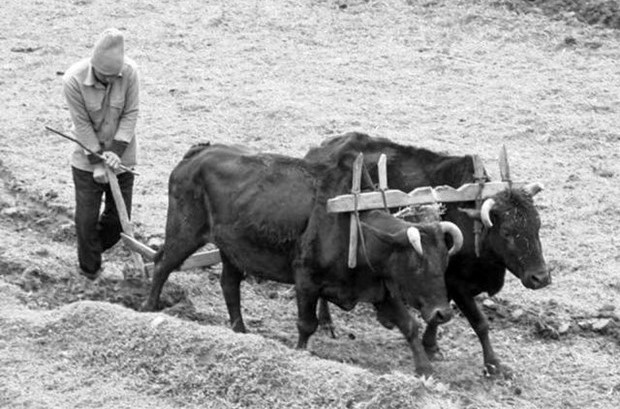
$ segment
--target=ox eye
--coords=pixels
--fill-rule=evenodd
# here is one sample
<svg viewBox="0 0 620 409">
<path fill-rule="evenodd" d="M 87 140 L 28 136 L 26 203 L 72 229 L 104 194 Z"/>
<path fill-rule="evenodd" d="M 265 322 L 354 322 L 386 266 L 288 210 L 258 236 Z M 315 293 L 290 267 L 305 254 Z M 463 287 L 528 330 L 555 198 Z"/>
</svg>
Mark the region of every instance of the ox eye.
<svg viewBox="0 0 620 409">
<path fill-rule="evenodd" d="M 511 229 L 506 228 L 502 228 L 501 230 L 500 228 L 500 236 L 505 239 L 514 238 L 515 234 L 515 232 Z"/>
</svg>

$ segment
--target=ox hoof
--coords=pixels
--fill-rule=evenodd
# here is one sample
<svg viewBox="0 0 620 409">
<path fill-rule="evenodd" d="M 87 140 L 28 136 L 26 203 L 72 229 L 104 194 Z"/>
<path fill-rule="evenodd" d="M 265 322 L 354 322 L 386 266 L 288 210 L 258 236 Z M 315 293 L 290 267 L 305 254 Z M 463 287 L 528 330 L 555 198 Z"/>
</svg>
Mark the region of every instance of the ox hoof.
<svg viewBox="0 0 620 409">
<path fill-rule="evenodd" d="M 333 339 L 337 339 L 336 333 L 335 326 L 330 322 L 326 323 L 320 323 L 318 328 L 320 332 L 326 333 L 327 335 Z"/>
<path fill-rule="evenodd" d="M 152 312 L 156 311 L 156 308 L 152 304 L 147 301 L 141 304 L 139 311 L 142 312 Z"/>
<path fill-rule="evenodd" d="M 415 371 L 417 375 L 421 376 L 430 377 L 433 373 L 432 365 L 431 367 L 430 365 L 428 366 L 425 365 L 423 366 L 416 367 Z"/>
<path fill-rule="evenodd" d="M 508 367 L 504 365 L 498 363 L 494 364 L 488 363 L 490 364 L 485 364 L 483 371 L 483 375 L 487 378 L 498 378 L 502 377 L 505 379 L 512 379 L 514 375 L 512 370 Z"/>
<path fill-rule="evenodd" d="M 244 333 L 242 334 L 248 333 L 247 329 L 244 324 L 241 320 L 236 320 L 232 323 L 231 327 L 232 331 L 238 333 Z"/>
<path fill-rule="evenodd" d="M 432 345 L 434 346 L 424 346 L 425 352 L 430 360 L 436 361 L 440 361 L 445 359 L 443 354 L 437 345 Z"/>
</svg>

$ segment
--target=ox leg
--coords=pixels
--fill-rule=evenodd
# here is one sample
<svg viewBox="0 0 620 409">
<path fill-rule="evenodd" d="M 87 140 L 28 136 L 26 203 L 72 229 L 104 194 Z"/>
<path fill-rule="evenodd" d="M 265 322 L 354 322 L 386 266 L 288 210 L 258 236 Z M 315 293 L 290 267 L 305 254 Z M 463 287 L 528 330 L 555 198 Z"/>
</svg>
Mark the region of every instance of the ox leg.
<svg viewBox="0 0 620 409">
<path fill-rule="evenodd" d="M 468 295 L 457 293 L 452 297 L 461 311 L 465 316 L 478 337 L 482 347 L 485 374 L 492 375 L 498 375 L 502 373 L 508 377 L 511 375 L 511 370 L 507 367 L 501 365 L 492 347 L 489 336 L 489 324 L 488 320 L 478 306 L 474 298 Z"/>
<path fill-rule="evenodd" d="M 185 207 L 179 205 L 179 200 L 174 196 L 170 195 L 166 226 L 166 233 L 164 245 L 155 256 L 155 264 L 149 297 L 142 307 L 142 311 L 155 311 L 158 307 L 160 294 L 164 285 L 172 271 L 180 267 L 184 261 L 207 242 L 206 235 L 208 228 L 208 219 L 200 203 L 193 201 L 184 201 Z"/>
<path fill-rule="evenodd" d="M 324 331 L 328 332 L 333 339 L 336 339 L 335 329 L 332 318 L 330 312 L 328 303 L 325 299 L 321 298 L 319 302 L 318 312 L 318 316 L 319 328 Z"/>
<path fill-rule="evenodd" d="M 233 265 L 223 252 L 220 252 L 223 267 L 220 282 L 230 319 L 230 323 L 233 331 L 240 333 L 246 333 L 247 331 L 241 314 L 240 291 L 240 285 L 243 278 L 243 272 Z"/>
<path fill-rule="evenodd" d="M 202 241 L 197 243 L 193 240 L 173 239 L 171 240 L 167 238 L 163 248 L 161 258 L 155 264 L 149 297 L 142 307 L 142 311 L 154 311 L 158 309 L 159 299 L 163 287 L 172 271 L 177 268 L 189 257 L 197 250 L 206 243 Z"/>
<path fill-rule="evenodd" d="M 142 311 L 154 311 L 158 309 L 159 305 L 159 297 L 165 284 L 173 270 L 181 266 L 185 260 L 206 243 L 201 242 L 195 245 L 188 247 L 177 245 L 181 241 L 174 240 L 172 245 L 168 245 L 164 244 L 163 255 L 159 261 L 155 263 L 155 267 L 153 271 L 153 280 L 151 283 L 151 289 L 148 300 L 142 306 Z"/>
<path fill-rule="evenodd" d="M 317 311 L 317 305 L 319 298 L 319 289 L 312 281 L 312 270 L 304 266 L 299 262 L 295 262 L 295 281 L 296 295 L 298 310 L 298 319 L 297 324 L 299 337 L 297 348 L 302 349 L 306 349 L 309 338 L 316 330 L 318 326 Z"/>
<path fill-rule="evenodd" d="M 297 324 L 299 336 L 297 348 L 302 349 L 306 349 L 308 341 L 310 337 L 316 330 L 318 326 L 318 320 L 316 315 L 316 311 L 318 299 L 318 293 L 298 289 L 297 292 L 298 318 Z"/>
<path fill-rule="evenodd" d="M 432 367 L 419 338 L 419 324 L 417 320 L 409 314 L 406 307 L 401 301 L 394 298 L 389 294 L 383 301 L 374 304 L 377 311 L 377 319 L 384 325 L 396 325 L 405 337 L 412 350 L 416 371 L 420 375 L 430 375 L 432 372 Z"/>
</svg>

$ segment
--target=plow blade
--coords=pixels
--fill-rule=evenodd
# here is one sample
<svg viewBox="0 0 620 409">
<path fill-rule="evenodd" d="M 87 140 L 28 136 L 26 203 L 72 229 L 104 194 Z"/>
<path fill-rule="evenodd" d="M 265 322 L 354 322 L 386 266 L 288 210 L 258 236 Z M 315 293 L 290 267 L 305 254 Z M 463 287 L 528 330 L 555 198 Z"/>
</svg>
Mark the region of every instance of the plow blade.
<svg viewBox="0 0 620 409">
<path fill-rule="evenodd" d="M 219 250 L 215 249 L 216 250 L 209 250 L 196 253 L 187 259 L 185 261 L 178 270 L 187 270 L 195 268 L 204 267 L 213 265 L 218 264 L 221 260 Z M 154 263 L 146 263 L 145 266 L 146 270 L 150 273 L 154 267 Z"/>
<path fill-rule="evenodd" d="M 121 236 L 127 246 L 133 251 L 138 253 L 144 257 L 147 261 L 152 261 L 156 252 L 156 251 L 142 243 L 136 240 L 135 238 L 124 233 L 121 233 Z"/>
</svg>

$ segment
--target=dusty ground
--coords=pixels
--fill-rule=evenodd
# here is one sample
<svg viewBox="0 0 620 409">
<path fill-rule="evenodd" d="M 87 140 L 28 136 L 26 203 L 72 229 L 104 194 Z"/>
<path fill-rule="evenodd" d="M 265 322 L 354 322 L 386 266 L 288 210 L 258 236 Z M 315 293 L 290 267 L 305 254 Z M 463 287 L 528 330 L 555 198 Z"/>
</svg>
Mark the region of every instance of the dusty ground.
<svg viewBox="0 0 620 409">
<path fill-rule="evenodd" d="M 213 1 L 20 1 L 8 0 L 2 10 L 0 85 L 4 102 L 0 122 L 0 406 L 13 408 L 144 407 L 315 407 L 614 408 L 620 406 L 620 254 L 618 237 L 620 184 L 620 69 L 620 34 L 611 28 L 618 2 L 432 1 Z M 72 227 L 73 195 L 68 160 L 72 145 L 44 131 L 44 125 L 68 130 L 68 114 L 60 93 L 60 75 L 74 60 L 89 54 L 95 35 L 110 25 L 126 30 L 128 51 L 142 66 L 142 111 L 138 127 L 142 153 L 133 211 L 140 240 L 163 237 L 168 173 L 191 144 L 206 140 L 241 143 L 260 150 L 300 155 L 323 138 L 352 129 L 442 151 L 480 154 L 492 176 L 497 177 L 498 146 L 506 144 L 515 179 L 544 182 L 546 190 L 535 198 L 543 220 L 542 241 L 555 278 L 552 286 L 539 291 L 526 290 L 511 276 L 499 297 L 482 301 L 492 320 L 495 351 L 515 370 L 515 379 L 486 379 L 481 372 L 480 346 L 461 316 L 441 328 L 442 360 L 437 362 L 434 380 L 415 378 L 410 354 L 400 336 L 379 326 L 367 306 L 336 315 L 338 339 L 318 334 L 311 340 L 310 353 L 295 352 L 295 304 L 286 285 L 249 283 L 243 286 L 244 311 L 252 336 L 230 333 L 218 283 L 219 268 L 174 274 L 166 292 L 168 315 L 133 312 L 148 283 L 122 281 L 122 273 L 131 258 L 120 245 L 106 256 L 106 279 L 96 286 L 84 286 L 75 278 L 75 246 Z M 588 6 L 604 3 L 602 25 L 586 25 Z"/>
</svg>

